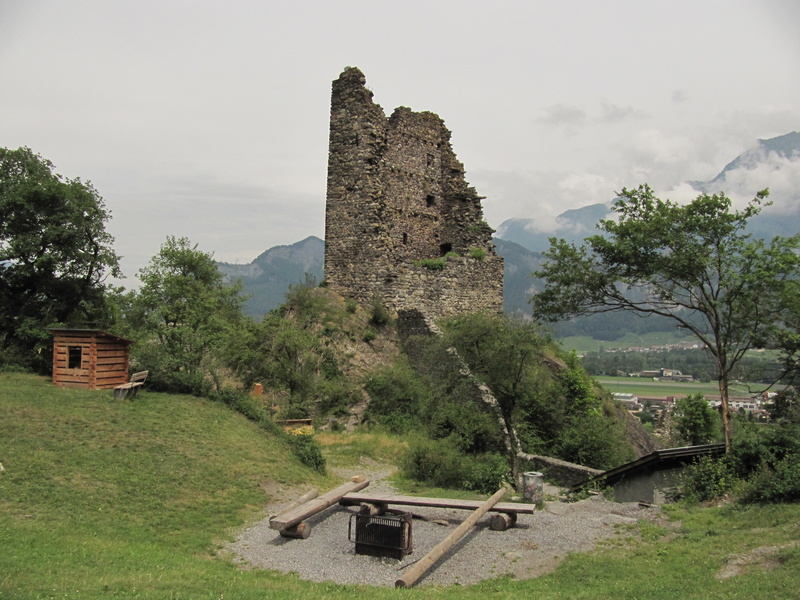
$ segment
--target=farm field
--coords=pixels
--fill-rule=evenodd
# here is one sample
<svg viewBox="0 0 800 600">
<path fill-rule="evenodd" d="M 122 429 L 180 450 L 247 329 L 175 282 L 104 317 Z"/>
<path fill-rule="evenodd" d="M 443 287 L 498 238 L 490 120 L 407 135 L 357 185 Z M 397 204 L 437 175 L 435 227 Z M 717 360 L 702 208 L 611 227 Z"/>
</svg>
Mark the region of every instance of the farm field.
<svg viewBox="0 0 800 600">
<path fill-rule="evenodd" d="M 649 348 L 655 346 L 664 346 L 682 343 L 693 344 L 697 342 L 696 338 L 682 334 L 676 330 L 675 332 L 655 332 L 643 335 L 628 333 L 618 340 L 608 341 L 597 340 L 587 336 L 572 336 L 559 339 L 563 348 L 568 351 L 574 351 L 579 354 L 604 350 L 615 350 L 636 347 Z"/>
<path fill-rule="evenodd" d="M 653 397 L 660 397 L 675 396 L 682 397 L 696 393 L 702 393 L 708 397 L 720 395 L 716 382 L 703 383 L 699 382 L 686 383 L 680 382 L 659 382 L 637 377 L 621 377 L 599 376 L 594 379 L 607 390 L 613 393 L 630 393 L 638 396 Z M 732 385 L 731 391 L 733 397 L 749 397 L 764 389 L 764 384 L 758 383 L 743 383 L 737 382 Z"/>
</svg>

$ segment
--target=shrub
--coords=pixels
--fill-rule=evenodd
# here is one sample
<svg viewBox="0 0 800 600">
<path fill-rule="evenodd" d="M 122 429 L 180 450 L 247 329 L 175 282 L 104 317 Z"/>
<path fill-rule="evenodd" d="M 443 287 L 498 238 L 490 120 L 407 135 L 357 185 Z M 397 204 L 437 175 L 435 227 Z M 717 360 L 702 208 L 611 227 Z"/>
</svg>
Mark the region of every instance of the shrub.
<svg viewBox="0 0 800 600">
<path fill-rule="evenodd" d="M 411 367 L 406 363 L 400 363 L 390 367 L 377 370 L 370 374 L 364 384 L 364 388 L 370 396 L 371 400 L 365 415 L 367 419 L 385 426 L 391 431 L 397 433 L 404 433 L 420 426 L 420 420 L 419 413 L 427 395 L 424 387 Z"/>
<path fill-rule="evenodd" d="M 447 260 L 443 257 L 436 259 L 422 259 L 413 261 L 414 266 L 426 268 L 432 270 L 440 270 L 444 269 Z"/>
<path fill-rule="evenodd" d="M 388 325 L 391 321 L 391 315 L 379 297 L 375 296 L 372 300 L 371 304 L 372 314 L 370 320 L 371 325 L 380 326 Z"/>
<path fill-rule="evenodd" d="M 672 494 L 672 499 L 681 499 L 691 503 L 707 502 L 724 495 L 732 490 L 740 481 L 737 477 L 728 457 L 718 457 L 702 456 L 691 465 L 685 468 L 678 478 L 678 484 Z"/>
<path fill-rule="evenodd" d="M 470 249 L 469 254 L 470 258 L 480 261 L 484 260 L 487 255 L 486 249 L 476 247 Z"/>
<path fill-rule="evenodd" d="M 345 300 L 345 308 L 348 313 L 355 313 L 357 309 L 358 305 L 358 303 L 353 299 L 349 298 Z"/>
<path fill-rule="evenodd" d="M 743 493 L 741 501 L 746 503 L 765 502 L 795 502 L 800 501 L 800 455 L 788 454 L 772 467 L 763 465 L 749 481 Z"/>
<path fill-rule="evenodd" d="M 368 329 L 364 334 L 362 340 L 363 338 L 363 341 L 368 343 L 372 341 L 377 338 L 377 333 L 373 330 L 372 329 Z"/>
<path fill-rule="evenodd" d="M 297 458 L 305 465 L 323 474 L 326 472 L 326 462 L 321 450 L 320 445 L 309 435 L 289 435 L 288 437 L 291 449 Z"/>
<path fill-rule="evenodd" d="M 508 474 L 509 468 L 502 456 L 496 453 L 488 453 L 477 455 L 466 455 L 461 453 L 451 439 L 433 440 L 420 438 L 411 442 L 408 453 L 402 462 L 403 473 L 408 477 L 432 486 L 454 489 L 462 489 L 486 493 L 494 492 L 502 485 Z"/>
</svg>

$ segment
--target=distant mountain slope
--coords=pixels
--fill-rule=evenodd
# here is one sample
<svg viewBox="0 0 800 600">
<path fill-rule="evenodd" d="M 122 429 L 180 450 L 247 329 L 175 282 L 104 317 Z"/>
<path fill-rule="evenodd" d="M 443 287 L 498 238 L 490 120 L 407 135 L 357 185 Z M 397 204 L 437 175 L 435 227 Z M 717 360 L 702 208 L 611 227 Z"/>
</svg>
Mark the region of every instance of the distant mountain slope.
<svg viewBox="0 0 800 600">
<path fill-rule="evenodd" d="M 707 182 L 695 181 L 689 182 L 695 189 L 709 193 L 717 192 L 724 188 L 730 176 L 737 170 L 753 170 L 760 167 L 771 159 L 776 157 L 792 161 L 800 159 L 800 132 L 792 132 L 784 135 L 768 139 L 759 139 L 757 145 L 741 154 L 729 163 L 711 180 Z"/>
<path fill-rule="evenodd" d="M 538 230 L 536 219 L 528 218 L 512 218 L 501 223 L 496 232 L 496 237 L 507 241 L 514 242 L 533 252 L 543 252 L 550 248 L 549 238 L 556 237 L 578 242 L 588 235 L 594 234 L 597 223 L 602 219 L 607 218 L 611 211 L 610 204 L 597 203 L 576 209 L 572 209 L 560 214 L 556 220 L 557 226 L 553 231 L 543 232 Z"/>
<path fill-rule="evenodd" d="M 800 230 L 800 140 L 800 132 L 792 132 L 775 138 L 759 140 L 755 147 L 744 152 L 731 161 L 712 180 L 687 182 L 697 191 L 711 194 L 724 192 L 731 197 L 736 195 L 748 198 L 764 187 L 769 187 L 771 191 L 770 200 L 774 203 L 751 221 L 750 232 L 756 237 L 768 239 L 776 235 L 792 236 Z M 613 199 L 606 203 L 599 203 L 565 211 L 557 217 L 556 227 L 548 231 L 541 231 L 535 218 L 511 218 L 500 224 L 495 235 L 499 238 L 516 243 L 534 252 L 545 252 L 549 247 L 549 238 L 556 237 L 579 243 L 587 236 L 595 233 L 598 221 L 611 215 Z"/>
<path fill-rule="evenodd" d="M 318 282 L 322 280 L 324 263 L 324 241 L 314 236 L 311 236 L 301 241 L 290 245 L 277 246 L 267 250 L 250 263 L 245 265 L 217 262 L 218 268 L 225 278 L 230 281 L 241 280 L 245 294 L 250 296 L 246 304 L 246 313 L 255 316 L 261 316 L 282 304 L 288 287 L 292 284 L 305 281 L 306 273 L 315 278 Z"/>
<path fill-rule="evenodd" d="M 532 315 L 532 307 L 529 301 L 533 294 L 540 286 L 540 282 L 531 277 L 532 273 L 539 268 L 542 261 L 542 255 L 531 251 L 517 243 L 497 238 L 493 238 L 497 254 L 504 258 L 504 310 L 505 314 Z"/>
</svg>

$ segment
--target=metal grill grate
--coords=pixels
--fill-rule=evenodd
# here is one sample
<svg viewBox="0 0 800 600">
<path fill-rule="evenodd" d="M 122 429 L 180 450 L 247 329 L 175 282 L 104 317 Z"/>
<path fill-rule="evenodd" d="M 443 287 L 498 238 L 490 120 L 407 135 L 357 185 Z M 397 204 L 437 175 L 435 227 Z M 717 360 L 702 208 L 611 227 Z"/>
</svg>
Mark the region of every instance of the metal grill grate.
<svg viewBox="0 0 800 600">
<path fill-rule="evenodd" d="M 350 541 L 355 543 L 355 553 L 374 556 L 391 557 L 399 559 L 412 551 L 412 517 L 408 512 L 397 515 L 388 515 L 374 516 L 358 514 L 351 515 L 348 536 Z"/>
</svg>

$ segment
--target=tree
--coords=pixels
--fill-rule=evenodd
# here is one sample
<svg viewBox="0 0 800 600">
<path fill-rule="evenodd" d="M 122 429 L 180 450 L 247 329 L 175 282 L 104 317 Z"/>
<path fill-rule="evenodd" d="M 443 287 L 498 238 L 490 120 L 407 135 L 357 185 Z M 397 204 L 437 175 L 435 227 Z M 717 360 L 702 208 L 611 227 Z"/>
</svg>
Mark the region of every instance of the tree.
<svg viewBox="0 0 800 600">
<path fill-rule="evenodd" d="M 708 402 L 701 393 L 689 395 L 676 401 L 675 414 L 678 432 L 683 440 L 690 445 L 698 445 L 707 443 L 712 440 L 717 429 L 717 414 L 710 406 Z"/>
<path fill-rule="evenodd" d="M 150 263 L 139 272 L 142 288 L 129 294 L 125 318 L 125 334 L 137 341 L 133 349 L 133 357 L 139 368 L 151 370 L 150 381 L 156 386 L 166 390 L 204 395 L 212 387 L 221 388 L 220 369 L 224 362 L 222 349 L 230 338 L 238 333 L 243 321 L 243 299 L 239 286 L 226 285 L 211 254 L 202 252 L 186 238 L 177 239 L 170 236 Z"/>
<path fill-rule="evenodd" d="M 563 356 L 536 323 L 515 321 L 502 316 L 479 314 L 458 316 L 442 323 L 444 334 L 425 358 L 436 385 L 448 385 L 448 378 L 463 381 L 463 373 L 459 363 L 447 357 L 453 347 L 474 376 L 488 387 L 497 402 L 496 410 L 502 423 L 499 428 L 497 420 L 485 420 L 492 437 L 480 433 L 483 428 L 475 419 L 482 407 L 476 406 L 468 391 L 449 384 L 451 392 L 436 400 L 436 405 L 445 406 L 458 418 L 451 419 L 454 430 L 466 431 L 471 438 L 490 440 L 502 432 L 504 447 L 492 447 L 487 444 L 485 449 L 505 451 L 515 479 L 519 472 L 519 451 L 541 453 L 599 468 L 616 466 L 628 457 L 630 448 L 623 431 L 601 397 L 601 391 L 587 375 L 574 355 Z M 456 413 L 456 403 L 468 402 L 466 409 Z M 452 365 L 450 378 L 446 370 L 447 364 Z M 479 426 L 469 429 L 471 422 Z"/>
<path fill-rule="evenodd" d="M 110 217 L 103 200 L 91 184 L 77 179 L 67 179 L 55 173 L 53 164 L 27 148 L 12 150 L 0 147 L 0 362 L 12 360 L 44 371 L 50 366 L 48 326 L 98 320 L 103 317 L 105 310 L 106 276 L 120 276 L 117 254 L 112 249 L 113 238 L 104 228 Z"/>
<path fill-rule="evenodd" d="M 547 261 L 535 275 L 545 280 L 544 290 L 533 298 L 535 314 L 544 319 L 556 320 L 576 315 L 613 311 L 628 311 L 644 317 L 658 315 L 672 319 L 678 327 L 692 333 L 713 357 L 722 405 L 722 414 L 726 448 L 730 451 L 732 433 L 729 412 L 729 380 L 732 370 L 750 348 L 762 340 L 779 310 L 782 289 L 798 274 L 798 248 L 800 237 L 775 238 L 768 244 L 762 240 L 754 240 L 745 230 L 748 220 L 759 212 L 769 191 L 759 192 L 742 211 L 731 211 L 731 201 L 724 194 L 712 195 L 702 194 L 686 206 L 659 200 L 646 184 L 634 190 L 624 189 L 614 204 L 617 220 L 602 220 L 598 226 L 602 234 L 588 237 L 580 248 L 563 240 L 552 239 L 550 248 L 545 254 Z"/>
</svg>

